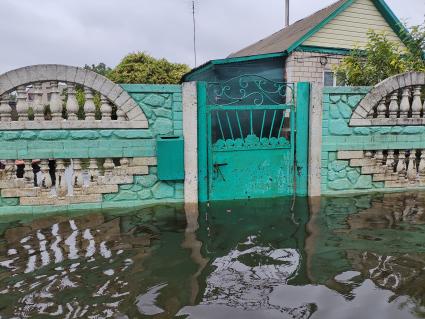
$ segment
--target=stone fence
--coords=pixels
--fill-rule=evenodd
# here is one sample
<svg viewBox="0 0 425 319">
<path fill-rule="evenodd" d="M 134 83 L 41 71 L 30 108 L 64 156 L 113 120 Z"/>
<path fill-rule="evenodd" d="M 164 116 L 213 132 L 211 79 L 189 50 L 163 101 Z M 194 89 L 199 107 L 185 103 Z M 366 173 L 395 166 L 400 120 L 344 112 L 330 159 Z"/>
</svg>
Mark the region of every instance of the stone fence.
<svg viewBox="0 0 425 319">
<path fill-rule="evenodd" d="M 348 193 L 383 191 L 403 191 L 407 189 L 417 189 L 425 186 L 425 122 L 423 93 L 425 88 L 425 73 L 406 73 L 388 79 L 372 88 L 368 87 L 349 87 L 323 88 L 323 107 L 320 113 L 322 117 L 321 126 L 316 133 L 320 133 L 322 142 L 314 151 L 312 158 L 319 157 L 321 163 L 320 176 L 315 176 L 311 182 L 320 184 L 320 193 L 332 195 Z"/>
<path fill-rule="evenodd" d="M 165 136 L 181 141 L 183 133 L 182 85 L 117 85 L 99 74 L 79 68 L 59 65 L 37 65 L 8 72 L 0 76 L 0 206 L 2 213 L 29 212 L 90 208 L 123 207 L 183 201 L 183 180 L 158 179 L 157 140 Z M 80 105 L 76 95 L 79 94 Z"/>
</svg>

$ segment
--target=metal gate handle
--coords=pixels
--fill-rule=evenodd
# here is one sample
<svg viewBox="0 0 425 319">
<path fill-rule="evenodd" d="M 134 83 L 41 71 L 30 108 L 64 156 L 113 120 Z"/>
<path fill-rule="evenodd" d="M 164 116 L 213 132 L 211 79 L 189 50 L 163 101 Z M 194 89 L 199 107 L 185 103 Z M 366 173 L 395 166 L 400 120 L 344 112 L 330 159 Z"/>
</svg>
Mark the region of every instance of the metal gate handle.
<svg viewBox="0 0 425 319">
<path fill-rule="evenodd" d="M 227 181 L 226 180 L 220 168 L 223 166 L 227 166 L 229 164 L 227 163 L 214 163 L 213 166 L 216 172 L 220 174 L 223 179 L 223 181 Z"/>
</svg>

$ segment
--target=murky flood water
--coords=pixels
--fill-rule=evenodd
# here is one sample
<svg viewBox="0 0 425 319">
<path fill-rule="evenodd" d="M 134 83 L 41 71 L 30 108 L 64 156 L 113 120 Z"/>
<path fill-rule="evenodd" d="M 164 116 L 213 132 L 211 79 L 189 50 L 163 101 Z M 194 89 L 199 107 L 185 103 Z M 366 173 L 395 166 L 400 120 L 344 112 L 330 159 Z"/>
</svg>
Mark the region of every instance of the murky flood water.
<svg viewBox="0 0 425 319">
<path fill-rule="evenodd" d="M 425 194 L 416 194 L 363 196 L 341 198 L 323 198 L 318 201 L 296 200 L 293 211 L 291 199 L 218 203 L 200 209 L 164 206 L 130 212 L 123 211 L 93 212 L 70 215 L 4 217 L 0 219 L 0 318 L 233 318 L 255 319 L 266 318 L 425 318 Z"/>
</svg>

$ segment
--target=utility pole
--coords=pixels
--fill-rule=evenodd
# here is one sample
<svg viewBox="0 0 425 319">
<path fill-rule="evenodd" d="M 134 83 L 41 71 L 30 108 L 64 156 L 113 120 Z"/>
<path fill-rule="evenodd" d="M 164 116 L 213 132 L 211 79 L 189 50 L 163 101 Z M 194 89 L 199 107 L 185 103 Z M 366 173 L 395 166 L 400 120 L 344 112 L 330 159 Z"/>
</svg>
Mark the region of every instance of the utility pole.
<svg viewBox="0 0 425 319">
<path fill-rule="evenodd" d="M 284 25 L 285 27 L 289 26 L 290 16 L 290 0 L 285 0 L 285 25 Z"/>
<path fill-rule="evenodd" d="M 197 58 L 196 41 L 196 28 L 195 11 L 195 0 L 193 0 L 192 3 L 192 8 L 193 26 L 193 43 L 194 55 L 195 67 L 197 67 Z"/>
</svg>

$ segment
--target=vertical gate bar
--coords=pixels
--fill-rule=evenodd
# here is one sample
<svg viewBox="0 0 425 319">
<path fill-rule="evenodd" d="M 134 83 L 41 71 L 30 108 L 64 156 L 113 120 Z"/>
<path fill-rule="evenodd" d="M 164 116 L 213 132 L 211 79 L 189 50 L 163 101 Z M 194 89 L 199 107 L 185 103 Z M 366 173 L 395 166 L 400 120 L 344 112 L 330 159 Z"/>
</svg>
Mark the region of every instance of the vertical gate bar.
<svg viewBox="0 0 425 319">
<path fill-rule="evenodd" d="M 232 127 L 230 121 L 229 116 L 227 110 L 226 112 L 226 116 L 230 132 L 232 140 L 234 140 L 234 136 Z"/>
<path fill-rule="evenodd" d="M 308 195 L 308 164 L 309 142 L 309 118 L 310 96 L 311 85 L 307 82 L 297 83 L 296 106 L 296 166 L 297 171 L 296 178 L 296 195 L 300 196 L 304 196 Z"/>
<path fill-rule="evenodd" d="M 241 139 L 245 138 L 243 136 L 242 128 L 240 122 L 239 116 L 238 114 L 238 110 L 235 111 L 237 120 L 240 133 L 240 134 Z"/>
<path fill-rule="evenodd" d="M 270 129 L 269 136 L 269 140 L 272 136 L 274 126 L 275 118 L 276 118 L 276 114 L 277 110 L 274 110 L 273 117 Z"/>
<path fill-rule="evenodd" d="M 283 111 L 282 109 L 282 118 L 279 128 L 278 138 L 279 140 L 281 136 L 281 132 L 283 127 L 286 111 L 285 108 Z"/>
<path fill-rule="evenodd" d="M 225 138 L 221 122 L 219 114 L 219 112 L 217 109 L 216 114 L 218 122 L 222 137 L 223 140 L 225 140 Z"/>
<path fill-rule="evenodd" d="M 254 111 L 250 110 L 250 134 L 253 135 L 253 112 Z"/>
<path fill-rule="evenodd" d="M 262 125 L 261 127 L 260 140 L 262 139 L 264 126 L 265 122 L 265 119 L 267 110 L 264 110 L 263 115 Z"/>
</svg>

